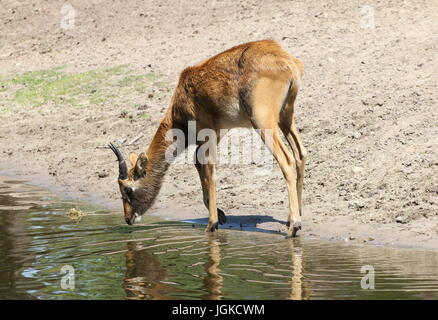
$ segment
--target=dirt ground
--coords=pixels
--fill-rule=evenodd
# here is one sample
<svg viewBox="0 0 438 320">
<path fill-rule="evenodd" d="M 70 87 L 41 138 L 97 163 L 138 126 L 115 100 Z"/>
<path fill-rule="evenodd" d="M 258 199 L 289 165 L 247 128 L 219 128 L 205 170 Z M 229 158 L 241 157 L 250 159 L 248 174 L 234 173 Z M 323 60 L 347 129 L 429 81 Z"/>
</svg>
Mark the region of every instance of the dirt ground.
<svg viewBox="0 0 438 320">
<path fill-rule="evenodd" d="M 297 102 L 297 119 L 303 141 L 309 153 L 305 182 L 302 237 L 438 249 L 438 146 L 437 78 L 438 70 L 438 1 L 246 1 L 243 5 L 230 0 L 198 1 L 70 1 L 64 9 L 65 1 L 2 1 L 0 13 L 0 173 L 25 178 L 77 199 L 91 201 L 112 209 L 122 210 L 116 183 L 117 167 L 113 154 L 103 147 L 109 142 L 117 143 L 126 154 L 145 150 L 169 101 L 180 70 L 237 44 L 260 39 L 276 39 L 287 51 L 304 61 L 305 75 Z M 286 187 L 279 168 L 275 167 L 269 174 L 257 175 L 257 166 L 223 164 L 217 170 L 219 205 L 234 224 L 230 226 L 278 231 L 283 230 L 287 214 Z M 150 212 L 167 218 L 206 221 L 207 212 L 202 203 L 201 188 L 195 167 L 189 164 L 176 164 L 169 170 L 158 199 Z"/>
</svg>

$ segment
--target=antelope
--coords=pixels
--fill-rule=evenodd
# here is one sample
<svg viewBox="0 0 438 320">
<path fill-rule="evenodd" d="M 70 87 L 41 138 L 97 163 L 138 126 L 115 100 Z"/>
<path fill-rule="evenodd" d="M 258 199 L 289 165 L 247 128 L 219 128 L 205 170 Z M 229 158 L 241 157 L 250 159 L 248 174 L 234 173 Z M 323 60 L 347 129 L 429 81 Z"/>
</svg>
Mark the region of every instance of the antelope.
<svg viewBox="0 0 438 320">
<path fill-rule="evenodd" d="M 301 228 L 301 216 L 304 170 L 306 159 L 306 151 L 302 143 L 295 121 L 294 104 L 304 70 L 302 62 L 282 49 L 278 43 L 272 40 L 261 40 L 235 46 L 204 61 L 183 70 L 169 105 L 147 150 L 139 154 L 131 153 L 129 159 L 131 166 L 129 170 L 121 152 L 113 144 L 109 146 L 116 155 L 119 165 L 118 182 L 123 202 L 125 221 L 130 225 L 141 219 L 142 215 L 151 207 L 159 192 L 164 176 L 170 165 L 165 159 L 166 149 L 173 143 L 166 138 L 167 130 L 176 129 L 182 130 L 188 136 L 188 121 L 196 121 L 196 133 L 207 127 L 217 133 L 222 129 L 230 129 L 239 127 L 256 129 L 265 145 L 269 148 L 277 162 L 285 179 L 288 192 L 289 206 L 289 213 L 286 225 L 288 237 L 294 237 Z M 195 152 L 195 165 L 201 181 L 204 203 L 209 212 L 207 232 L 213 232 L 218 229 L 218 225 L 227 222 L 223 210 L 217 208 L 214 155 L 208 154 L 200 161 Z M 291 149 L 287 148 L 280 136 L 279 131 L 283 133 Z M 267 130 L 272 131 L 271 143 L 267 143 Z M 195 141 L 198 150 L 204 142 Z M 184 148 L 188 147 L 190 141 L 186 141 Z M 220 140 L 220 134 L 217 134 L 217 144 Z"/>
</svg>

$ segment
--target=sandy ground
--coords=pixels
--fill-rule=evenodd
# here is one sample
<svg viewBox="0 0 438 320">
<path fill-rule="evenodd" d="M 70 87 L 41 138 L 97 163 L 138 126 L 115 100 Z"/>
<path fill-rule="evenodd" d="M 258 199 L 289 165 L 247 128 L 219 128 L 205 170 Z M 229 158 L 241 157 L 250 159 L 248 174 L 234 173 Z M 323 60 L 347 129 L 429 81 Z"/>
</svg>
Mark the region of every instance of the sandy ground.
<svg viewBox="0 0 438 320">
<path fill-rule="evenodd" d="M 64 1 L 27 1 L 3 1 L 0 10 L 0 75 L 3 80 L 0 95 L 0 173 L 23 177 L 77 199 L 92 201 L 113 209 L 122 210 L 116 183 L 117 169 L 113 154 L 103 147 L 111 141 L 121 146 L 125 153 L 145 150 L 165 109 L 182 69 L 237 44 L 267 38 L 278 40 L 284 48 L 304 62 L 305 75 L 297 103 L 297 119 L 303 141 L 309 152 L 305 181 L 303 229 L 299 236 L 378 244 L 438 248 L 438 175 L 437 138 L 438 130 L 437 93 L 438 1 L 428 1 L 253 1 L 237 4 L 233 1 L 128 1 L 69 1 L 75 13 L 73 25 L 65 22 L 68 15 L 63 9 Z M 287 215 L 286 186 L 277 166 L 269 174 L 257 175 L 257 166 L 222 164 L 217 171 L 219 204 L 235 227 L 282 231 Z M 28 71 L 47 70 L 60 67 L 69 75 L 126 64 L 137 73 L 159 74 L 162 82 L 144 82 L 143 90 L 125 92 L 95 84 L 97 90 L 111 91 L 110 98 L 94 103 L 85 99 L 79 106 L 71 106 L 52 99 L 36 106 L 21 103 L 16 94 L 25 84 L 6 82 Z M 195 168 L 189 164 L 175 164 L 169 171 L 158 199 L 150 212 L 167 218 L 206 221 L 207 212 L 202 203 L 201 189 Z"/>
</svg>

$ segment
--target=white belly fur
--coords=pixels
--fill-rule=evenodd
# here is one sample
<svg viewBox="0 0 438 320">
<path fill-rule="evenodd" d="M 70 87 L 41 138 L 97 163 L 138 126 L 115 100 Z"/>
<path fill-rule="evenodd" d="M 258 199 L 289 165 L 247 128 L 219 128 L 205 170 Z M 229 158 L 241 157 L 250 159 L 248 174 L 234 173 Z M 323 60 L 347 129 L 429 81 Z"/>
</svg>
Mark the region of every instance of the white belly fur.
<svg viewBox="0 0 438 320">
<path fill-rule="evenodd" d="M 237 100 L 228 104 L 223 108 L 222 117 L 220 123 L 220 127 L 228 129 L 238 127 L 252 127 L 251 123 L 247 114 L 246 111 L 241 108 Z"/>
</svg>

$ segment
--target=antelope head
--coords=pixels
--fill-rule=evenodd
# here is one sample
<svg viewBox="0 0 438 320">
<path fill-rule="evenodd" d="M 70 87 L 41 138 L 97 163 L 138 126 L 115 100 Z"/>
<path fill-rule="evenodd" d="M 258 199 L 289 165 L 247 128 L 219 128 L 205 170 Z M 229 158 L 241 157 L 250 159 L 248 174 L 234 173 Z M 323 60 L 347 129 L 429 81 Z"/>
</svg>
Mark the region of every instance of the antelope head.
<svg viewBox="0 0 438 320">
<path fill-rule="evenodd" d="M 142 216 L 151 205 L 151 201 L 148 201 L 148 191 L 145 186 L 146 166 L 148 159 L 144 152 L 137 155 L 132 152 L 129 156 L 129 160 L 131 164 L 131 168 L 128 170 L 127 164 L 120 151 L 113 144 L 109 144 L 109 148 L 115 153 L 119 166 L 119 171 L 118 182 L 122 198 L 124 210 L 124 215 L 126 223 L 130 225 L 140 221 Z"/>
</svg>

